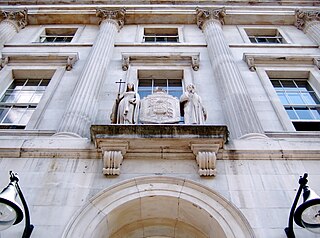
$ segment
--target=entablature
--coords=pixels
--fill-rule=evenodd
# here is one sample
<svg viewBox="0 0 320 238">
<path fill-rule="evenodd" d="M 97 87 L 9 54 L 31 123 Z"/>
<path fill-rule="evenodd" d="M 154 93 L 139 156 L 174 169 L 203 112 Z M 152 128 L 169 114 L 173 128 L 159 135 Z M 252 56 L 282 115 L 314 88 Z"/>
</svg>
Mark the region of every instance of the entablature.
<svg viewBox="0 0 320 238">
<path fill-rule="evenodd" d="M 0 10 L 18 10 L 27 9 L 28 13 L 28 25 L 55 24 L 93 24 L 98 25 L 100 20 L 96 15 L 96 9 L 102 9 L 113 10 L 122 8 L 126 8 L 125 19 L 125 24 L 129 25 L 132 24 L 196 24 L 196 8 L 212 9 L 225 7 L 226 11 L 226 15 L 224 19 L 225 24 L 238 25 L 236 24 L 255 25 L 293 25 L 295 21 L 295 10 L 302 5 L 277 7 L 271 6 L 255 6 L 254 8 L 246 6 L 234 6 L 227 3 L 224 5 L 209 5 L 203 4 L 193 5 L 193 3 L 189 5 L 184 4 L 178 5 L 134 5 L 130 4 L 118 5 L 97 5 L 93 4 L 87 5 L 73 5 L 69 4 L 63 5 L 30 5 L 0 6 Z M 316 9 L 316 6 L 311 6 L 303 8 L 309 10 Z"/>
</svg>

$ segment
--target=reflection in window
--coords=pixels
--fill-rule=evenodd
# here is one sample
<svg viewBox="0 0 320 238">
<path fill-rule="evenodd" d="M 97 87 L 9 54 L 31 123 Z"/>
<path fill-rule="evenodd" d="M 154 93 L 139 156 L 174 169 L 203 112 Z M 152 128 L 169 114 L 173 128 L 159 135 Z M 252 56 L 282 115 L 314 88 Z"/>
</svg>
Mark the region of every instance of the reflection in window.
<svg viewBox="0 0 320 238">
<path fill-rule="evenodd" d="M 24 128 L 28 122 L 31 116 L 44 93 L 49 83 L 49 79 L 15 79 L 12 83 L 2 96 L 0 100 L 0 124 L 8 126 L 10 128 Z"/>
<path fill-rule="evenodd" d="M 283 105 L 290 119 L 292 120 L 294 125 L 298 123 L 303 130 L 302 122 L 306 121 L 307 122 L 312 121 L 314 122 L 318 120 L 320 121 L 320 101 L 318 97 L 313 89 L 309 84 L 307 80 L 299 80 L 277 79 L 272 79 L 271 81 L 281 102 Z"/>
<path fill-rule="evenodd" d="M 150 43 L 175 43 L 179 42 L 178 29 L 176 28 L 145 28 L 144 31 L 143 42 Z"/>
<path fill-rule="evenodd" d="M 77 30 L 77 28 L 46 28 L 43 33 L 40 36 L 39 42 L 44 43 L 64 43 L 71 42 Z"/>
</svg>

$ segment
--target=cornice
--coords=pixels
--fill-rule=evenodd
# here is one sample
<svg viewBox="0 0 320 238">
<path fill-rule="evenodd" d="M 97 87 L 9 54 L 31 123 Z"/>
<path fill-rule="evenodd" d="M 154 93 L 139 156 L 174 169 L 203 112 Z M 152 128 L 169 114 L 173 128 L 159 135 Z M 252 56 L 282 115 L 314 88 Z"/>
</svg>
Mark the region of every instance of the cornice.
<svg viewBox="0 0 320 238">
<path fill-rule="evenodd" d="M 10 9 L 19 10 L 28 9 L 28 24 L 32 25 L 59 24 L 93 24 L 98 25 L 101 20 L 96 14 L 96 9 L 104 9 L 107 11 L 118 11 L 124 8 L 126 9 L 124 21 L 126 25 L 135 24 L 196 24 L 197 20 L 197 8 L 205 9 L 209 11 L 222 7 L 218 5 L 181 5 L 177 6 L 169 5 L 85 5 L 46 5 L 42 6 L 36 5 L 25 5 L 23 6 L 10 6 Z M 295 16 L 297 7 L 263 7 L 253 6 L 249 7 L 245 6 L 224 6 L 225 11 L 225 15 L 223 19 L 226 25 L 231 25 L 235 24 L 242 25 L 293 25 L 295 22 Z M 320 8 L 312 7 L 300 8 L 307 11 L 314 11 Z M 0 6 L 0 10 L 8 10 L 9 6 Z"/>
</svg>

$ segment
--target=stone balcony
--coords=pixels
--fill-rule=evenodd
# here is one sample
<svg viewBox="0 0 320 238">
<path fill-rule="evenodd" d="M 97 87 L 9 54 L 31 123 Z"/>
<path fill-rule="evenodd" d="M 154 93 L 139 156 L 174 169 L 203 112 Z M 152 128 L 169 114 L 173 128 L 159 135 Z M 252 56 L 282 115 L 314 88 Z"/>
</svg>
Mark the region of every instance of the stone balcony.
<svg viewBox="0 0 320 238">
<path fill-rule="evenodd" d="M 196 159 L 199 166 L 199 175 L 215 175 L 215 163 L 216 159 L 222 156 L 222 151 L 224 144 L 228 138 L 228 131 L 226 126 L 206 125 L 147 125 L 91 125 L 91 137 L 96 147 L 102 154 L 104 161 L 104 173 L 108 175 L 116 175 L 120 173 L 120 166 L 123 159 L 136 158 L 171 159 Z"/>
</svg>

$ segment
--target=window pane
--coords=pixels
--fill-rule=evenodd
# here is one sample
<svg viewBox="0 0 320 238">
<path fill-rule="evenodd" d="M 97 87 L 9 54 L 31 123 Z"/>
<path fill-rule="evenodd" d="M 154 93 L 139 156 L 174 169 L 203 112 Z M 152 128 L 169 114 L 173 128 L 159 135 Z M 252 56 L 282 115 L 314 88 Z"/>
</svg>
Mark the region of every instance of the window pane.
<svg viewBox="0 0 320 238">
<path fill-rule="evenodd" d="M 21 91 L 18 99 L 16 102 L 19 103 L 29 103 L 33 95 L 33 91 Z"/>
<path fill-rule="evenodd" d="M 42 91 L 37 91 L 32 95 L 34 96 L 30 99 L 30 103 L 39 103 L 41 98 L 42 97 L 44 92 Z"/>
<path fill-rule="evenodd" d="M 288 105 L 289 103 L 285 95 L 285 93 L 279 92 L 277 94 L 280 100 L 283 105 Z"/>
<path fill-rule="evenodd" d="M 282 84 L 284 89 L 287 90 L 291 91 L 292 90 L 297 90 L 297 89 L 293 81 L 292 80 L 290 81 L 281 81 Z"/>
<path fill-rule="evenodd" d="M 35 108 L 28 108 L 23 115 L 20 120 L 19 123 L 20 124 L 26 125 L 30 119 L 31 118 L 33 111 L 34 113 Z"/>
<path fill-rule="evenodd" d="M 311 113 L 312 113 L 315 119 L 316 120 L 320 120 L 320 109 L 319 108 L 317 109 L 311 109 Z"/>
<path fill-rule="evenodd" d="M 287 95 L 291 104 L 304 104 L 304 103 L 301 96 L 299 95 L 301 94 L 295 93 L 288 93 Z"/>
<path fill-rule="evenodd" d="M 290 119 L 298 119 L 298 118 L 293 109 L 294 108 L 285 108 L 287 113 L 288 114 Z"/>
<path fill-rule="evenodd" d="M 9 110 L 9 108 L 0 108 L 0 124 L 2 122 Z"/>
<path fill-rule="evenodd" d="M 308 108 L 295 108 L 296 112 L 298 115 L 299 119 L 313 119 L 312 115 Z"/>
<path fill-rule="evenodd" d="M 303 93 L 301 94 L 306 104 L 311 105 L 315 105 L 319 103 L 319 102 L 316 97 L 314 93 L 310 94 L 311 93 Z"/>
<path fill-rule="evenodd" d="M 12 124 L 18 124 L 18 123 L 21 118 L 23 114 L 26 109 L 27 108 L 11 108 L 11 109 L 7 115 L 7 116 L 3 122 L 5 123 Z"/>
<path fill-rule="evenodd" d="M 165 90 L 167 91 L 167 80 L 165 79 L 155 79 L 154 82 L 154 87 L 160 87 Z"/>
</svg>

